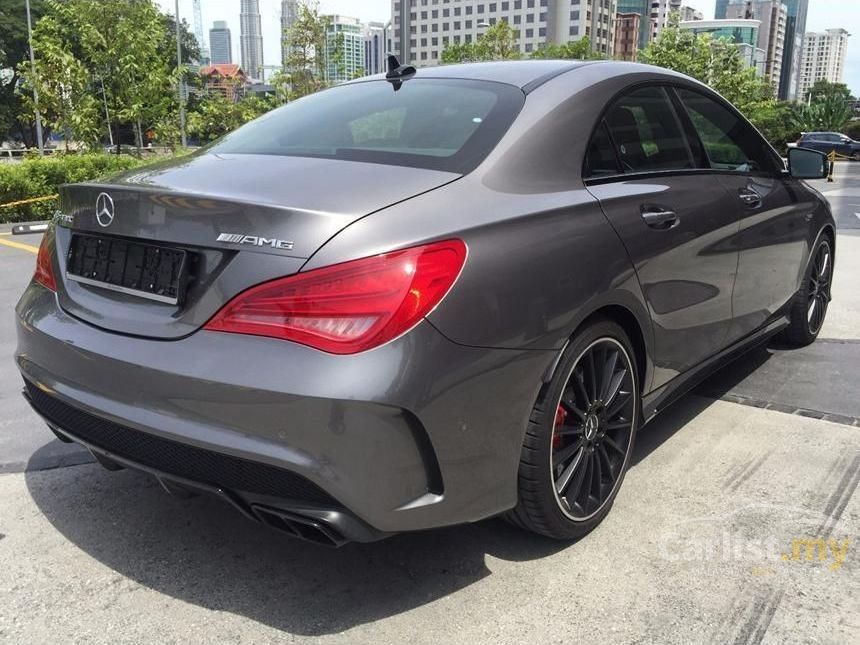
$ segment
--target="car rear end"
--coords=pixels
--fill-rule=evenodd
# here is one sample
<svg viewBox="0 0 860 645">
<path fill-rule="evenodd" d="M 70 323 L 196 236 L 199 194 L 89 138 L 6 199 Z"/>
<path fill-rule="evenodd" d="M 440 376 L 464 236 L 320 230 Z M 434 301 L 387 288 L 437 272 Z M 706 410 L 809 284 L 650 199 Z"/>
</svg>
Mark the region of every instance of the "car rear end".
<svg viewBox="0 0 860 645">
<path fill-rule="evenodd" d="M 456 233 L 365 258 L 360 247 L 328 266 L 302 272 L 307 260 L 348 225 L 371 215 L 384 223 L 385 208 L 449 184 L 474 168 L 509 126 L 523 102 L 522 92 L 511 86 L 439 80 L 427 88 L 411 80 L 398 92 L 381 80 L 357 91 L 339 87 L 297 104 L 283 128 L 273 112 L 198 155 L 130 172 L 106 182 L 67 186 L 61 190 L 61 213 L 41 243 L 36 275 L 18 303 L 18 362 L 29 401 L 61 438 L 86 444 L 107 467 L 132 466 L 155 474 L 169 491 L 203 489 L 224 497 L 245 514 L 301 537 L 329 544 L 376 539 L 388 533 L 481 519 L 512 506 L 513 481 L 498 469 L 498 448 L 478 430 L 496 422 L 518 424 L 547 363 L 546 354 L 466 347 L 450 341 L 424 318 L 453 290 L 468 255 L 468 236 Z M 345 125 L 344 132 L 321 131 L 329 123 Z M 400 130 L 412 127 L 408 147 Z"/>
</svg>

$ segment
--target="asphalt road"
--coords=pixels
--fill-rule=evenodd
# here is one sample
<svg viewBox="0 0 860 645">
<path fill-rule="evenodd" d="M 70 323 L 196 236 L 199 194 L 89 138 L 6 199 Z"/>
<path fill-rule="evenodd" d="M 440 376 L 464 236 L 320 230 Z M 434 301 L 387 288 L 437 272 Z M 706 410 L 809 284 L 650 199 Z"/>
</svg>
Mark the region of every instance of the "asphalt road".
<svg viewBox="0 0 860 645">
<path fill-rule="evenodd" d="M 56 441 L 20 398 L 20 380 L 12 365 L 14 301 L 32 273 L 35 254 L 19 245 L 38 246 L 39 236 L 0 236 L 0 530 L 0 642 L 276 642 L 309 639 L 328 642 L 568 642 L 583 641 L 716 643 L 851 642 L 860 631 L 860 501 L 855 494 L 860 476 L 860 294 L 860 164 L 837 164 L 836 183 L 816 183 L 831 202 L 839 223 L 834 299 L 821 338 L 811 347 L 791 351 L 774 344 L 752 352 L 715 375 L 644 429 L 638 441 L 634 464 L 609 518 L 595 532 L 574 544 L 548 543 L 494 520 L 463 527 L 400 536 L 372 545 L 350 545 L 334 552 L 298 542 L 244 520 L 220 502 L 203 497 L 183 501 L 166 496 L 151 478 L 132 472 L 108 473 L 89 461 L 87 453 Z"/>
</svg>

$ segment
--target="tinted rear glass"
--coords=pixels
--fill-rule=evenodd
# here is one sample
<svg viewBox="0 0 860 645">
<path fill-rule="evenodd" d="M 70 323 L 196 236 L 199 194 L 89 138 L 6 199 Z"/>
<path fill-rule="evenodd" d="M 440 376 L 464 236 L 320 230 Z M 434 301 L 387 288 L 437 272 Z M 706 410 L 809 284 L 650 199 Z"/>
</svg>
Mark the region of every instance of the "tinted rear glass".
<svg viewBox="0 0 860 645">
<path fill-rule="evenodd" d="M 420 167 L 455 172 L 469 172 L 488 154 L 511 124 L 524 103 L 524 94 L 516 87 L 495 82 L 414 78 L 404 82 L 396 92 L 392 83 L 382 80 L 342 85 L 306 97 L 273 111 L 233 132 L 214 144 L 209 151 L 217 153 L 236 153 L 318 157 Z"/>
</svg>

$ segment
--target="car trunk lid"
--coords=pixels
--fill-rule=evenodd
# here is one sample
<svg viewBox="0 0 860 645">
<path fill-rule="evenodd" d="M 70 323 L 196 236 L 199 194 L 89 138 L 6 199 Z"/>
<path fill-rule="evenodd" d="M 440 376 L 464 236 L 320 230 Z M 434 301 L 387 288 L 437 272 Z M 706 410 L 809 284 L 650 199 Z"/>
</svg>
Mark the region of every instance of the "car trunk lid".
<svg viewBox="0 0 860 645">
<path fill-rule="evenodd" d="M 110 331 L 167 339 L 183 337 L 199 328 L 227 301 L 242 290 L 266 280 L 295 273 L 318 248 L 347 225 L 368 214 L 454 180 L 460 175 L 441 171 L 337 160 L 265 155 L 203 153 L 123 173 L 109 181 L 69 185 L 61 188 L 61 214 L 56 236 L 62 279 L 57 288 L 61 306 L 72 315 Z M 139 285 L 141 275 L 152 277 L 166 267 L 157 265 L 159 251 L 178 267 L 180 255 L 185 261 L 176 299 L 146 297 L 160 291 L 158 285 Z M 151 262 L 154 269 L 146 275 L 143 265 Z M 86 251 L 90 259 L 80 261 Z"/>
</svg>

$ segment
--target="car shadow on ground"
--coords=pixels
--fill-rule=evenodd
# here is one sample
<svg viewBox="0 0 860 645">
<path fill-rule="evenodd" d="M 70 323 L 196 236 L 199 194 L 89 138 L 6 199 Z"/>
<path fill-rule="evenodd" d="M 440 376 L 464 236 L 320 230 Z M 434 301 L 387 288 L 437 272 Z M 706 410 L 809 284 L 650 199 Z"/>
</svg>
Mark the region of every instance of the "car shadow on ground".
<svg viewBox="0 0 860 645">
<path fill-rule="evenodd" d="M 25 475 L 30 495 L 46 518 L 72 544 L 122 576 L 165 595 L 212 610 L 230 612 L 292 634 L 316 636 L 338 632 L 395 615 L 441 599 L 492 575 L 486 556 L 510 562 L 530 561 L 567 550 L 574 563 L 578 546 L 531 535 L 497 519 L 456 527 L 399 535 L 373 544 L 351 544 L 336 550 L 301 542 L 246 520 L 223 502 L 206 496 L 184 499 L 169 497 L 151 477 L 134 471 L 106 472 L 94 463 L 63 469 L 59 479 L 55 471 L 29 472 Z M 641 431 L 632 467 L 646 467 L 641 462 L 714 400 L 688 395 Z M 735 368 L 741 379 L 748 370 Z M 599 539 L 599 530 L 587 539 Z M 767 360 L 766 352 L 756 360 Z M 32 460 L 40 460 L 39 450 Z"/>
</svg>

